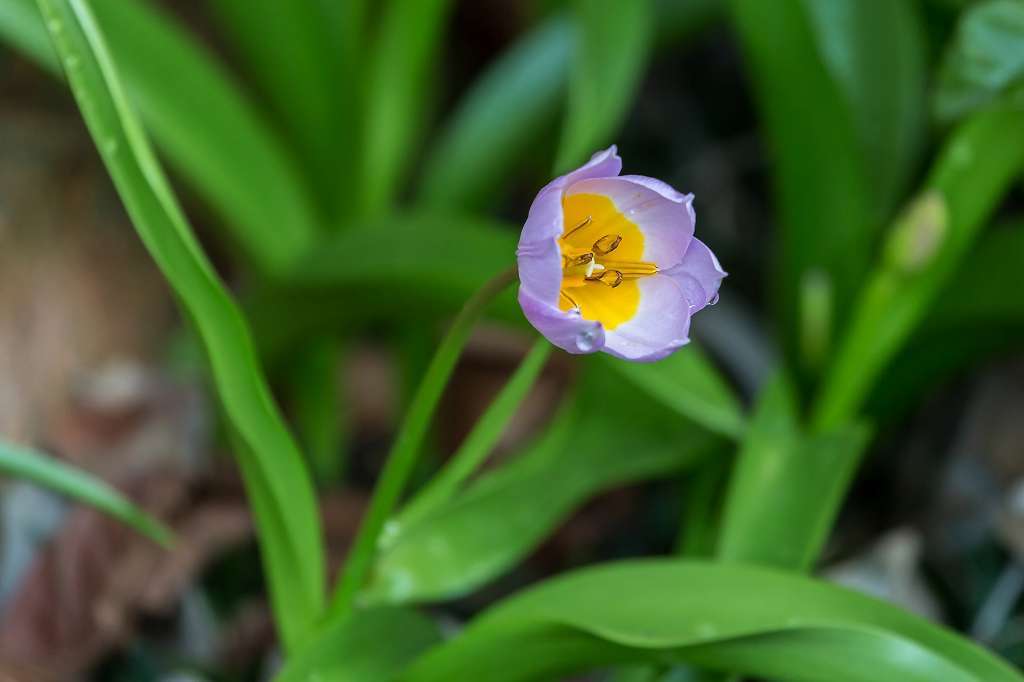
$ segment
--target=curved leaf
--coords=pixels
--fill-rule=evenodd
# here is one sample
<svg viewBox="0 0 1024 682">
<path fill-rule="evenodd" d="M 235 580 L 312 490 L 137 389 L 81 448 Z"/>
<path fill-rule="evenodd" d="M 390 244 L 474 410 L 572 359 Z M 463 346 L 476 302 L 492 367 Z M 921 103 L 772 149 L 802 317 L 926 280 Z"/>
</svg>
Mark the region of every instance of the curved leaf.
<svg viewBox="0 0 1024 682">
<path fill-rule="evenodd" d="M 203 341 L 221 403 L 234 432 L 238 459 L 254 509 L 278 624 L 288 646 L 298 641 L 319 615 L 323 605 L 324 567 L 317 509 L 312 488 L 302 457 L 283 423 L 260 370 L 246 322 L 202 252 L 127 101 L 105 40 L 85 0 L 39 0 L 48 28 L 86 122 L 137 232 L 180 300 Z"/>
<path fill-rule="evenodd" d="M 172 543 L 172 534 L 162 523 L 147 514 L 102 480 L 50 457 L 27 448 L 0 441 L 0 472 L 37 484 L 70 497 L 102 511 L 166 547 Z"/>
<path fill-rule="evenodd" d="M 615 0 L 577 0 L 575 4 L 579 35 L 575 43 L 569 87 L 567 112 L 555 165 L 556 172 L 564 172 L 583 161 L 600 148 L 607 146 L 632 107 L 654 38 L 654 18 L 650 0 L 634 0 L 630 2 Z"/>
<path fill-rule="evenodd" d="M 663 559 L 621 562 L 582 570 L 541 584 L 494 607 L 447 644 L 429 652 L 398 678 L 403 682 L 427 682 L 462 679 L 508 682 L 554 679 L 558 676 L 615 663 L 646 662 L 689 662 L 720 671 L 806 682 L 1011 682 L 1024 678 L 1007 664 L 963 638 L 887 604 L 823 582 L 766 569 L 680 560 Z"/>
</svg>

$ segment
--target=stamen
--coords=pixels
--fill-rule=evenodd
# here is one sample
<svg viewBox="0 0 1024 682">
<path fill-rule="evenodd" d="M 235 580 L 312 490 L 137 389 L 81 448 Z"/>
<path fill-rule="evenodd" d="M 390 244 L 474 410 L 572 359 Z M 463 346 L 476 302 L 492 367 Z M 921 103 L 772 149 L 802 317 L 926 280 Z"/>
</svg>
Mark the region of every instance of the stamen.
<svg viewBox="0 0 1024 682">
<path fill-rule="evenodd" d="M 622 241 L 621 235 L 615 235 L 607 234 L 598 239 L 593 245 L 593 251 L 602 255 L 606 255 L 616 250 Z"/>
<path fill-rule="evenodd" d="M 560 296 L 566 299 L 573 308 L 579 309 L 580 307 L 576 301 L 570 296 L 563 291 L 560 291 Z"/>
<path fill-rule="evenodd" d="M 624 279 L 623 273 L 617 270 L 604 270 L 599 274 L 586 277 L 586 280 L 591 281 L 599 282 L 614 288 L 618 287 Z M 608 274 L 611 274 L 615 276 L 614 282 L 609 282 L 605 279 Z"/>
<path fill-rule="evenodd" d="M 592 216 L 588 215 L 584 220 L 570 230 L 561 236 L 563 239 L 584 228 L 591 224 L 592 220 Z"/>
</svg>

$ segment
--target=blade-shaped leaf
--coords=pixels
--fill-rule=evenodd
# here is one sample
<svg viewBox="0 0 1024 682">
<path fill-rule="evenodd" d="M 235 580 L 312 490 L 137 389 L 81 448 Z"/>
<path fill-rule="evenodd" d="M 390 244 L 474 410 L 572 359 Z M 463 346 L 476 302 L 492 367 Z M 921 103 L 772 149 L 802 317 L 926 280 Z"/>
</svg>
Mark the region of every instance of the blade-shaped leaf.
<svg viewBox="0 0 1024 682">
<path fill-rule="evenodd" d="M 423 125 L 431 72 L 440 50 L 445 22 L 453 4 L 452 0 L 392 0 L 385 8 L 376 41 L 370 50 L 365 106 L 363 152 L 363 184 L 360 198 L 363 215 L 374 215 L 389 205 L 394 197 L 410 158 L 410 152 Z"/>
<path fill-rule="evenodd" d="M 289 659 L 275 678 L 275 682 L 315 682 L 328 679 L 333 682 L 378 682 L 391 679 L 414 659 L 442 640 L 437 625 L 427 618 L 409 609 L 381 608 L 358 611 L 348 618 L 320 629 L 310 643 Z"/>
<path fill-rule="evenodd" d="M 966 257 L 982 224 L 987 220 L 1008 187 L 1024 167 L 1024 126 L 1020 126 L 1024 105 L 1011 100 L 971 116 L 951 135 L 935 164 L 923 192 L 892 229 L 884 257 L 862 291 L 849 327 L 828 375 L 816 409 L 815 423 L 822 430 L 843 424 L 855 415 L 880 373 L 893 358 L 933 305 L 938 294 Z"/>
<path fill-rule="evenodd" d="M 663 410 L 637 400 L 638 392 L 599 371 L 588 373 L 581 388 L 581 405 L 567 407 L 556 417 L 545 436 L 509 464 L 484 476 L 446 505 L 404 528 L 398 523 L 390 528 L 365 598 L 388 602 L 428 601 L 449 598 L 469 592 L 508 570 L 559 524 L 577 506 L 600 491 L 629 482 L 656 477 L 680 470 L 707 454 L 716 440 Z"/>
<path fill-rule="evenodd" d="M 217 211 L 230 235 L 256 266 L 267 273 L 278 274 L 306 248 L 319 220 L 292 158 L 222 68 L 169 18 L 142 0 L 94 0 L 92 6 L 120 68 L 132 103 L 137 108 L 160 147 L 188 185 Z M 28 38 L 46 30 L 33 0 L 4 0 L 5 12 L 0 12 L 3 33 L 23 35 L 28 55 L 57 70 L 57 60 L 37 50 L 38 38 Z M 27 23 L 30 15 L 38 25 Z"/>
<path fill-rule="evenodd" d="M 765 390 L 734 466 L 722 519 L 718 556 L 724 560 L 762 564 L 797 570 L 807 570 L 818 557 L 866 444 L 868 432 L 861 428 L 851 428 L 819 436 L 805 436 L 799 428 L 795 398 L 781 379 L 776 379 Z"/>
<path fill-rule="evenodd" d="M 583 161 L 599 148 L 607 146 L 632 107 L 654 38 L 652 9 L 650 0 L 623 2 L 616 0 L 576 0 L 574 7 L 579 31 L 571 66 L 567 112 L 555 165 L 557 172 L 564 172 Z"/>
<path fill-rule="evenodd" d="M 546 582 L 496 605 L 450 642 L 427 653 L 398 678 L 403 682 L 428 682 L 464 679 L 510 682 L 551 679 L 592 668 L 619 663 L 685 661 L 725 672 L 805 682 L 1019 682 L 1024 678 L 1008 664 L 965 639 L 883 602 L 823 582 L 763 568 L 662 559 L 614 563 L 582 570 Z"/>
<path fill-rule="evenodd" d="M 1020 0 L 985 0 L 965 9 L 957 27 L 956 33 L 946 52 L 940 72 L 933 104 L 936 117 L 943 122 L 949 122 L 988 104 L 1016 84 L 1024 83 L 1024 3 Z"/>
<path fill-rule="evenodd" d="M 852 299 L 868 267 L 876 235 L 911 168 L 917 144 L 917 121 L 920 111 L 923 59 L 917 19 L 906 2 L 869 3 L 858 0 L 783 0 L 767 3 L 756 0 L 731 0 L 732 15 L 750 67 L 763 122 L 775 162 L 774 179 L 780 232 L 776 287 L 780 303 L 778 328 L 783 330 L 786 351 L 793 364 L 805 373 L 818 370 L 827 356 L 831 337 L 844 323 Z M 831 294 L 831 325 L 813 347 L 799 348 L 798 330 L 802 329 L 801 292 L 809 280 L 822 282 Z"/>
<path fill-rule="evenodd" d="M 173 535 L 162 523 L 147 514 L 102 480 L 48 456 L 24 447 L 0 441 L 0 472 L 32 482 L 72 498 L 100 510 L 163 545 L 170 545 Z"/>
<path fill-rule="evenodd" d="M 352 121 L 342 117 L 356 108 L 352 105 L 350 83 L 339 81 L 339 46 L 334 44 L 333 20 L 337 18 L 322 4 L 308 0 L 285 2 L 277 0 L 208 0 L 213 13 L 245 61 L 247 75 L 260 87 L 304 162 L 309 180 L 318 191 L 318 197 L 333 211 L 333 195 L 338 189 L 337 173 L 348 168 L 342 161 L 349 151 L 339 144 L 343 133 L 349 133 Z"/>
<path fill-rule="evenodd" d="M 179 298 L 205 345 L 214 381 L 237 444 L 236 453 L 254 509 L 275 610 L 284 641 L 290 646 L 299 640 L 319 615 L 323 604 L 324 568 L 318 516 L 311 483 L 301 456 L 280 417 L 259 366 L 245 320 L 203 254 L 128 103 L 99 26 L 84 0 L 40 0 L 48 30 L 67 71 L 68 79 L 98 149 L 140 237 Z"/>
<path fill-rule="evenodd" d="M 424 204 L 437 207 L 461 208 L 482 207 L 494 196 L 516 162 L 536 152 L 535 144 L 545 128 L 552 123 L 562 104 L 569 70 L 568 63 L 575 36 L 566 17 L 557 17 L 549 20 L 523 37 L 484 73 L 465 96 L 432 149 L 423 172 L 420 199 Z"/>
</svg>

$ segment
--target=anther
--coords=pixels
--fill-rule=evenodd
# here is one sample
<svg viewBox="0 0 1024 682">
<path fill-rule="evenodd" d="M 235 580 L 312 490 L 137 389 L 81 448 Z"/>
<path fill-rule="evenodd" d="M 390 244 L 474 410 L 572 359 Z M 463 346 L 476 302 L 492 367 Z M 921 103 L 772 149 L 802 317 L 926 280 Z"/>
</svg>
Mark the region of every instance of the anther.
<svg viewBox="0 0 1024 682">
<path fill-rule="evenodd" d="M 624 278 L 623 273 L 617 270 L 605 270 L 598 274 L 586 277 L 586 280 L 599 282 L 614 288 L 618 287 L 622 282 Z M 610 274 L 614 276 L 614 281 L 610 282 L 606 281 L 606 276 Z"/>
<path fill-rule="evenodd" d="M 621 235 L 612 235 L 608 234 L 603 236 L 593 243 L 593 251 L 602 255 L 606 255 L 616 250 L 622 241 Z"/>
<path fill-rule="evenodd" d="M 588 215 L 585 219 L 563 235 L 562 238 L 565 238 L 578 231 L 586 227 L 591 224 L 592 220 L 592 216 Z"/>
</svg>

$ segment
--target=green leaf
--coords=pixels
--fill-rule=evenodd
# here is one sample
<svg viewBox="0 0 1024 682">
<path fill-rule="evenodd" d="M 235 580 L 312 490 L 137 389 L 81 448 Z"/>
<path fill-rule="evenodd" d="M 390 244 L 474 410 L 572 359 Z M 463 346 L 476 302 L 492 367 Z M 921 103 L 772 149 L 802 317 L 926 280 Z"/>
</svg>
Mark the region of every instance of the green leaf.
<svg viewBox="0 0 1024 682">
<path fill-rule="evenodd" d="M 883 259 L 863 289 L 854 311 L 850 325 L 832 365 L 816 407 L 815 424 L 822 431 L 845 423 L 856 414 L 876 379 L 910 337 L 969 252 L 977 234 L 1008 187 L 1024 167 L 1024 126 L 1020 125 L 1024 104 L 1010 102 L 981 111 L 966 120 L 950 137 L 930 173 L 925 189 L 892 229 Z"/>
<path fill-rule="evenodd" d="M 354 122 L 345 115 L 353 109 L 351 84 L 340 79 L 338 54 L 340 46 L 332 44 L 336 38 L 332 21 L 336 19 L 325 5 L 311 0 L 284 2 L 277 0 L 208 0 L 213 14 L 245 61 L 246 72 L 264 94 L 300 155 L 321 200 L 332 210 L 333 196 L 340 184 L 336 175 L 349 167 L 343 160 L 349 151 L 341 142 L 344 133 L 354 138 L 350 129 Z"/>
<path fill-rule="evenodd" d="M 717 433 L 734 438 L 741 437 L 745 427 L 745 418 L 739 401 L 708 359 L 695 343 L 691 344 L 663 360 L 653 363 L 629 363 L 608 357 L 601 359 L 654 398 L 682 415 Z"/>
<path fill-rule="evenodd" d="M 653 11 L 649 0 L 622 2 L 615 0 L 576 0 L 574 5 L 580 33 L 575 43 L 575 53 L 572 60 L 566 117 L 555 165 L 556 172 L 565 172 L 584 161 L 593 153 L 611 143 L 626 115 L 632 108 L 653 42 Z"/>
<path fill-rule="evenodd" d="M 911 169 L 917 149 L 923 62 L 920 28 L 909 3 L 850 0 L 784 0 L 768 3 L 757 0 L 731 0 L 732 16 L 752 74 L 763 123 L 776 166 L 774 178 L 780 233 L 776 283 L 780 304 L 778 327 L 786 334 L 784 350 L 803 375 L 817 370 L 828 355 L 829 337 L 815 348 L 799 348 L 800 294 L 808 278 L 822 279 L 833 295 L 831 335 L 843 326 L 852 299 L 869 266 L 877 232 Z"/>
<path fill-rule="evenodd" d="M 775 379 L 764 391 L 734 467 L 723 515 L 718 555 L 722 560 L 755 563 L 797 570 L 808 570 L 820 553 L 867 442 L 867 429 L 852 428 L 817 436 L 806 436 L 799 430 L 796 398 L 781 379 Z"/>
<path fill-rule="evenodd" d="M 423 204 L 435 207 L 461 208 L 484 207 L 498 194 L 517 163 L 536 154 L 540 136 L 553 121 L 562 104 L 568 78 L 568 63 L 573 44 L 573 29 L 565 17 L 558 16 L 547 21 L 521 38 L 480 76 L 450 118 L 428 156 L 423 172 L 419 198 Z"/>
<path fill-rule="evenodd" d="M 427 107 L 428 86 L 435 62 L 439 55 L 445 23 L 453 4 L 452 0 L 390 0 L 385 9 L 374 45 L 370 48 L 364 122 L 363 159 L 364 185 L 360 196 L 363 216 L 373 216 L 389 206 L 394 198 L 422 127 Z"/>
<path fill-rule="evenodd" d="M 530 351 L 496 397 L 477 421 L 458 449 L 430 481 L 403 509 L 397 521 L 400 527 L 408 524 L 449 501 L 458 491 L 464 482 L 482 465 L 496 445 L 527 394 L 534 385 L 553 347 L 543 337 L 539 337 Z"/>
<path fill-rule="evenodd" d="M 943 60 L 933 101 L 935 116 L 942 122 L 950 122 L 989 104 L 1016 84 L 1024 82 L 1024 0 L 988 0 L 973 5 L 965 9 Z"/>
<path fill-rule="evenodd" d="M 803 682 L 1018 682 L 1024 678 L 1009 665 L 964 638 L 882 602 L 820 581 L 760 568 L 679 560 L 658 559 L 615 563 L 581 570 L 549 581 L 496 605 L 450 642 L 427 653 L 398 678 L 403 682 L 430 682 L 460 679 L 505 682 L 551 679 L 610 664 L 649 662 L 689 662 L 720 671 Z"/>
<path fill-rule="evenodd" d="M 26 480 L 67 496 L 100 510 L 162 545 L 169 547 L 173 540 L 171 531 L 160 522 L 147 514 L 102 480 L 41 453 L 24 447 L 0 441 L 0 472 L 21 479 Z"/>
<path fill-rule="evenodd" d="M 408 609 L 381 608 L 359 611 L 318 631 L 313 641 L 287 660 L 285 665 L 275 678 L 275 682 L 317 682 L 323 680 L 334 682 L 378 682 L 391 679 L 414 659 L 442 640 L 437 625 L 422 615 Z"/>
<path fill-rule="evenodd" d="M 84 0 L 40 0 L 40 5 L 74 93 L 90 131 L 137 232 L 178 297 L 203 342 L 211 367 L 213 380 L 238 447 L 236 453 L 254 510 L 277 621 L 287 646 L 295 645 L 319 616 L 323 605 L 324 569 L 318 514 L 311 484 L 302 457 L 283 424 L 260 370 L 246 322 L 201 250 L 127 100 L 111 56 L 98 25 Z"/>
<path fill-rule="evenodd" d="M 396 522 L 388 530 L 370 583 L 363 596 L 369 602 L 420 602 L 452 598 L 469 593 L 510 569 L 583 502 L 601 491 L 630 482 L 663 476 L 697 462 L 716 442 L 707 434 L 638 399 L 638 393 L 602 371 L 589 371 L 583 380 L 580 405 L 563 408 L 540 440 L 503 467 L 485 475 L 449 503 L 405 528 Z"/>
<path fill-rule="evenodd" d="M 109 47 L 122 71 L 130 102 L 137 108 L 160 147 L 185 182 L 219 214 L 231 238 L 263 273 L 278 274 L 306 249 L 319 220 L 292 158 L 217 62 L 169 18 L 142 0 L 94 0 L 91 6 L 108 39 Z M 46 29 L 32 0 L 3 0 L 7 12 L 0 11 L 0 32 L 22 36 L 28 55 L 56 71 L 58 63 L 52 52 L 42 53 L 35 34 Z M 38 25 L 28 23 L 31 15 Z"/>
</svg>

